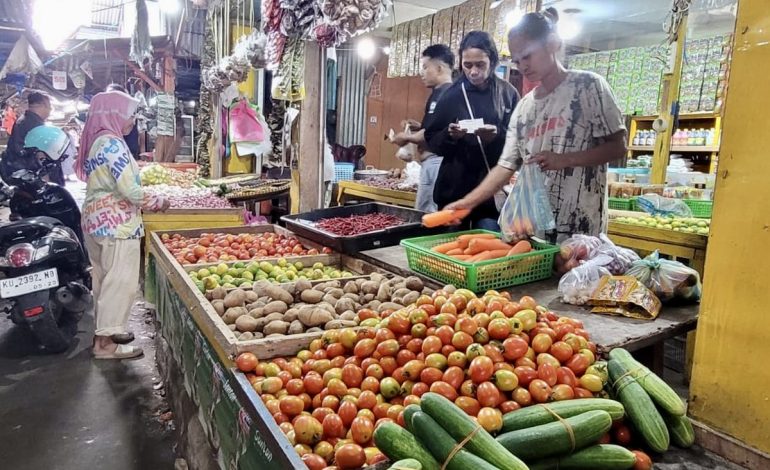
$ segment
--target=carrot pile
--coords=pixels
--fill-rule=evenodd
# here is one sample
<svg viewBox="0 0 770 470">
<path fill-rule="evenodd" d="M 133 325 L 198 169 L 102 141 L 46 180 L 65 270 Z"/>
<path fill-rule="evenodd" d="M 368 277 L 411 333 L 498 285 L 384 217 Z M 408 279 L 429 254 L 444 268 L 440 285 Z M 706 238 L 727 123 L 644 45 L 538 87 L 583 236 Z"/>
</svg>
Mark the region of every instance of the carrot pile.
<svg viewBox="0 0 770 470">
<path fill-rule="evenodd" d="M 461 261 L 472 263 L 496 259 L 531 252 L 533 249 L 529 241 L 525 240 L 520 241 L 513 245 L 506 243 L 493 234 L 481 233 L 479 234 L 469 234 L 461 235 L 454 241 L 441 244 L 432 248 L 433 252 L 441 253 Z"/>
</svg>

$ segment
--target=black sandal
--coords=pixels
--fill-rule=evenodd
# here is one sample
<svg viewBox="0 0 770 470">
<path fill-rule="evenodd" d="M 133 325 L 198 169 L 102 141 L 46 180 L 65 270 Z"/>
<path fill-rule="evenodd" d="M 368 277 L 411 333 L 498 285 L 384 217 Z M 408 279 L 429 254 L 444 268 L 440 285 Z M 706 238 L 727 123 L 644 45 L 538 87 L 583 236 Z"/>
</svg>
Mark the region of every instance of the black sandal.
<svg viewBox="0 0 770 470">
<path fill-rule="evenodd" d="M 119 344 L 126 344 L 131 342 L 135 340 L 135 335 L 131 332 L 125 332 L 127 333 L 122 333 L 111 335 L 110 338 L 114 343 Z"/>
</svg>

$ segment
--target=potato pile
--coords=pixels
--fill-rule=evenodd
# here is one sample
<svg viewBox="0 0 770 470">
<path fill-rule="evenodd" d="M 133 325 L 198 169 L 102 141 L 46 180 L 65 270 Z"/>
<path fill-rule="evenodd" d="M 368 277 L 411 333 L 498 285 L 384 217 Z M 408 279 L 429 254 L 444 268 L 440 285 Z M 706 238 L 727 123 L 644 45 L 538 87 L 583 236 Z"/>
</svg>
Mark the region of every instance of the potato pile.
<svg viewBox="0 0 770 470">
<path fill-rule="evenodd" d="M 389 309 L 396 310 L 415 302 L 426 289 L 422 281 L 415 277 L 389 279 L 375 272 L 367 279 L 363 278 L 342 283 L 339 279 L 313 285 L 310 281 L 302 280 L 292 284 L 276 285 L 260 280 L 250 289 L 235 289 L 228 292 L 225 288 L 219 287 L 206 294 L 215 310 L 241 341 L 357 326 L 360 321 L 357 313 L 364 308 L 380 312 Z"/>
</svg>

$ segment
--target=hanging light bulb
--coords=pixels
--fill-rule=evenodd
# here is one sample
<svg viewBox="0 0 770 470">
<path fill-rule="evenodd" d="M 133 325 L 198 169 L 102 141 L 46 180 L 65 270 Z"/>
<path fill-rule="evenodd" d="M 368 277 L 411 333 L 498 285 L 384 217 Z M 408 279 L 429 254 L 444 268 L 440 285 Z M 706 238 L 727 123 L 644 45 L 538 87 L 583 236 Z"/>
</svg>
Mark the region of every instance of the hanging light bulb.
<svg viewBox="0 0 770 470">
<path fill-rule="evenodd" d="M 376 53 L 377 47 L 373 40 L 369 38 L 361 38 L 357 43 L 356 49 L 358 54 L 360 58 L 366 61 L 370 60 L 374 57 Z"/>
</svg>

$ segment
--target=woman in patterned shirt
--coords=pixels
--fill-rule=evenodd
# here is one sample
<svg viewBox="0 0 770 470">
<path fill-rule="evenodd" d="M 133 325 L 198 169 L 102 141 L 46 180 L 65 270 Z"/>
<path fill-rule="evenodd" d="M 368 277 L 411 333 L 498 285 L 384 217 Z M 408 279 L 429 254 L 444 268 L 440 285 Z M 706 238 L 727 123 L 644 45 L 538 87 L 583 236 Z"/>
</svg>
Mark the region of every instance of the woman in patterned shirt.
<svg viewBox="0 0 770 470">
<path fill-rule="evenodd" d="M 567 70 L 559 60 L 562 44 L 556 29 L 558 15 L 555 9 L 549 8 L 543 13 L 529 13 L 509 33 L 509 44 L 512 60 L 526 79 L 540 84 L 519 102 L 510 121 L 504 149 L 496 167 L 474 191 L 452 204 L 448 208 L 472 208 L 488 198 L 506 184 L 514 172 L 524 164 L 538 165 L 546 174 L 547 187 L 556 222 L 556 241 L 562 241 L 573 234 L 597 235 L 607 230 L 607 164 L 622 157 L 626 150 L 624 120 L 607 82 L 597 74 L 576 70 Z"/>
</svg>

